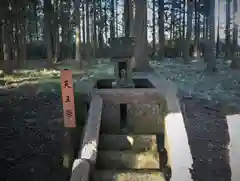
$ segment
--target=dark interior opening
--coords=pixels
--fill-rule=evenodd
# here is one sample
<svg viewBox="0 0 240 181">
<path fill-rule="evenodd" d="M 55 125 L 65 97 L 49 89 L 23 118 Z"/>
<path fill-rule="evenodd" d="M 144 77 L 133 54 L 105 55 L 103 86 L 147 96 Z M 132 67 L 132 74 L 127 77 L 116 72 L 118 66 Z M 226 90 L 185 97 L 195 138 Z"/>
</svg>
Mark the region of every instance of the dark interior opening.
<svg viewBox="0 0 240 181">
<path fill-rule="evenodd" d="M 126 127 L 127 125 L 127 104 L 120 104 L 120 128 L 122 129 Z"/>
<path fill-rule="evenodd" d="M 123 68 L 126 72 L 127 68 L 127 63 L 125 62 L 118 62 L 118 75 L 120 79 L 122 78 L 121 75 L 121 70 L 123 70 Z"/>
<path fill-rule="evenodd" d="M 86 103 L 86 110 L 87 116 L 90 108 L 90 103 Z"/>
<path fill-rule="evenodd" d="M 99 79 L 101 80 L 97 80 L 95 86 L 94 87 L 98 89 L 108 89 L 112 88 L 112 82 L 114 82 L 114 79 Z"/>
<path fill-rule="evenodd" d="M 155 86 L 147 79 L 141 78 L 143 79 L 133 79 L 133 82 L 135 86 L 135 88 L 155 88 Z"/>
<path fill-rule="evenodd" d="M 133 79 L 133 82 L 135 86 L 133 87 L 136 88 L 155 88 L 155 86 L 147 79 L 141 78 L 143 79 L 139 79 L 135 78 L 137 79 Z M 116 80 L 114 79 L 100 79 L 102 80 L 97 80 L 95 86 L 95 88 L 100 89 L 108 89 L 112 88 L 112 83 Z"/>
</svg>

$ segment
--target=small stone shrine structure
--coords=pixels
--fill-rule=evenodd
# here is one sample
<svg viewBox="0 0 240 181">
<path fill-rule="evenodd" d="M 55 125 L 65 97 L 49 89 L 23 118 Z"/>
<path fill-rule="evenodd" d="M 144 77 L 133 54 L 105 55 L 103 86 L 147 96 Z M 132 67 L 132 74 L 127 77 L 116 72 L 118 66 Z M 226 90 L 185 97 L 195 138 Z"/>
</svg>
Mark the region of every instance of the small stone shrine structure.
<svg viewBox="0 0 240 181">
<path fill-rule="evenodd" d="M 90 103 L 82 144 L 78 157 L 74 162 L 72 172 L 71 181 L 77 181 L 81 180 L 88 181 L 116 181 L 129 180 L 134 181 L 141 180 L 164 181 L 192 181 L 189 171 L 193 163 L 179 102 L 177 95 L 177 91 L 169 82 L 151 74 L 145 74 L 140 72 L 132 75 L 134 48 L 134 38 L 130 37 L 113 38 L 110 43 L 112 56 L 110 60 L 114 63 L 115 73 L 115 77 L 98 77 L 89 89 L 88 95 L 91 102 Z"/>
<path fill-rule="evenodd" d="M 119 37 L 121 38 L 116 38 L 112 39 L 110 44 L 111 46 L 111 51 L 112 53 L 111 60 L 114 64 L 114 68 L 116 80 L 116 87 L 129 88 L 133 88 L 134 86 L 132 78 L 132 68 L 133 64 L 134 48 L 135 42 L 133 37 Z"/>
</svg>

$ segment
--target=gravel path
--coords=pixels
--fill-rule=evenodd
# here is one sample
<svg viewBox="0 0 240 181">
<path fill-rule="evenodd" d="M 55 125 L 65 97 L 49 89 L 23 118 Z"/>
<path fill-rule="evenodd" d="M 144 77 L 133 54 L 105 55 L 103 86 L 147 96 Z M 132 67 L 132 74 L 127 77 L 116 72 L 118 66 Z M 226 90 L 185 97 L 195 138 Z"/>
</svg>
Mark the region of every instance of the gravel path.
<svg viewBox="0 0 240 181">
<path fill-rule="evenodd" d="M 187 97 L 181 99 L 182 110 L 184 110 L 184 115 L 186 128 L 189 140 L 190 147 L 192 154 L 194 163 L 191 170 L 193 181 L 231 181 L 231 169 L 229 165 L 229 161 L 228 148 L 229 141 L 228 128 L 226 120 L 225 115 L 222 111 L 222 105 L 218 105 L 212 102 L 194 97 L 190 98 L 185 98 Z"/>
<path fill-rule="evenodd" d="M 62 181 L 66 180 L 66 172 L 61 165 L 61 145 L 62 127 L 59 119 L 62 115 L 61 111 L 60 96 L 55 93 L 40 93 L 37 95 L 29 90 L 25 90 L 25 92 L 17 92 L 5 93 L 1 92 L 0 99 L 0 145 L 0 178 L 1 181 L 16 181 L 20 180 L 27 181 Z"/>
</svg>

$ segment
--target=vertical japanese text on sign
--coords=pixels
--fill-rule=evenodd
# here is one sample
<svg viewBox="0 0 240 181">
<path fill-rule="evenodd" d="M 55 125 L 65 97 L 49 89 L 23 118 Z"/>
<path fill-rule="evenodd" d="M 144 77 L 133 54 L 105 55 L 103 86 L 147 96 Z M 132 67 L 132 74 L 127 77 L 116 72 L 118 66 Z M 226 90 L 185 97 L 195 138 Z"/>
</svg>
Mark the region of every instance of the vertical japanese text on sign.
<svg viewBox="0 0 240 181">
<path fill-rule="evenodd" d="M 62 70 L 61 73 L 61 80 L 62 98 L 63 108 L 64 122 L 64 126 L 67 127 L 72 128 L 76 127 L 75 109 L 74 96 L 73 83 L 72 78 L 72 74 L 71 70 Z"/>
</svg>

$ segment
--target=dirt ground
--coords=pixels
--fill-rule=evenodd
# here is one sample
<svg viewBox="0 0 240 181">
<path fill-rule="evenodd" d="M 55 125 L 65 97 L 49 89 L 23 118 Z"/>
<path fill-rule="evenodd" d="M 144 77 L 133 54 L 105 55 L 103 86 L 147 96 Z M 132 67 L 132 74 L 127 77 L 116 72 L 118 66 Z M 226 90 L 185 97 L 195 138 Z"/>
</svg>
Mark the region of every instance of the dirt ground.
<svg viewBox="0 0 240 181">
<path fill-rule="evenodd" d="M 222 60 L 217 60 L 217 64 L 218 72 L 214 74 L 208 73 L 204 71 L 205 67 L 205 63 L 201 60 L 193 60 L 190 64 L 186 65 L 183 64 L 182 60 L 173 59 L 169 59 L 161 62 L 153 62 L 152 64 L 157 74 L 171 81 L 180 89 L 179 96 L 183 113 L 191 151 L 193 158 L 193 163 L 192 168 L 190 171 L 194 181 L 231 181 L 231 169 L 229 165 L 229 152 L 228 154 L 229 138 L 228 127 L 226 117 L 228 115 L 240 113 L 240 70 L 231 70 L 228 64 Z"/>
<path fill-rule="evenodd" d="M 61 118 L 62 116 L 61 109 L 60 95 L 51 92 L 35 94 L 34 91 L 26 88 L 24 92 L 20 91 L 8 92 L 1 92 L 0 97 L 0 145 L 1 143 L 0 152 L 0 172 L 1 181 L 15 181 L 19 180 L 28 181 L 51 181 L 55 180 L 57 181 L 66 180 L 66 171 L 61 166 L 61 149 L 62 127 Z"/>
<path fill-rule="evenodd" d="M 229 143 L 229 138 L 228 127 L 226 119 L 226 114 L 224 110 L 223 105 L 217 104 L 212 101 L 201 99 L 194 97 L 182 97 L 181 101 L 182 109 L 184 113 L 185 124 L 188 136 L 191 151 L 193 159 L 193 163 L 191 173 L 194 181 L 212 181 L 216 180 L 221 181 L 231 181 L 231 169 L 229 163 L 228 147 Z"/>
</svg>

